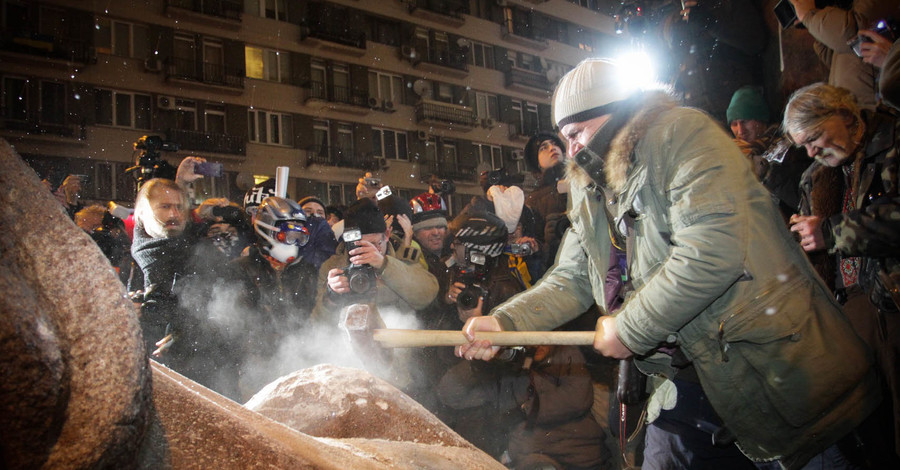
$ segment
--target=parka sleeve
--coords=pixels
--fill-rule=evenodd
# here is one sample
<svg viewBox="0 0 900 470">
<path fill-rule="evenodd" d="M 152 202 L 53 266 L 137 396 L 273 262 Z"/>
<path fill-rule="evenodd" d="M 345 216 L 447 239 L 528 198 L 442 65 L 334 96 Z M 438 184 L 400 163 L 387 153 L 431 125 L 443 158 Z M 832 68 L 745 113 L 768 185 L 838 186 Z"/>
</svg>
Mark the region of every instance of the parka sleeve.
<svg viewBox="0 0 900 470">
<path fill-rule="evenodd" d="M 437 296 L 439 288 L 437 279 L 417 262 L 406 263 L 388 254 L 385 258 L 385 265 L 381 277 L 385 284 L 416 310 L 426 308 Z"/>
<path fill-rule="evenodd" d="M 897 18 L 900 10 L 900 2 L 893 0 L 854 0 L 852 7 L 848 10 L 835 7 L 828 7 L 818 10 L 814 10 L 804 19 L 803 23 L 814 38 L 836 52 L 841 53 L 851 53 L 852 49 L 846 43 L 854 38 L 860 29 L 868 29 L 875 21 L 888 18 Z"/>
<path fill-rule="evenodd" d="M 826 222 L 822 229 L 828 239 L 826 243 L 832 246 L 829 252 L 847 256 L 886 257 L 900 257 L 900 201 L 900 197 L 886 198 L 873 203 L 863 209 L 835 215 Z"/>
<path fill-rule="evenodd" d="M 513 297 L 493 310 L 491 314 L 497 317 L 505 330 L 551 330 L 580 315 L 594 303 L 590 281 L 587 271 L 588 262 L 587 257 L 579 242 L 579 238 L 570 227 L 563 238 L 558 256 L 558 261 L 537 285 Z"/>
<path fill-rule="evenodd" d="M 900 40 L 894 42 L 886 57 L 879 77 L 878 86 L 880 92 L 885 103 L 897 109 L 900 109 Z"/>
<path fill-rule="evenodd" d="M 637 355 L 648 353 L 704 310 L 742 276 L 750 220 L 748 199 L 751 192 L 746 186 L 750 169 L 735 145 L 709 118 L 697 111 L 681 109 L 660 129 L 652 130 L 645 139 L 656 139 L 643 150 L 651 155 L 649 164 L 666 173 L 657 177 L 664 188 L 649 187 L 648 192 L 658 191 L 658 198 L 643 204 L 663 204 L 671 232 L 671 245 L 667 256 L 659 267 L 642 280 L 643 284 L 629 299 L 616 315 L 616 323 L 620 340 Z M 637 226 L 642 223 L 640 215 L 636 220 L 635 231 L 650 229 Z"/>
</svg>

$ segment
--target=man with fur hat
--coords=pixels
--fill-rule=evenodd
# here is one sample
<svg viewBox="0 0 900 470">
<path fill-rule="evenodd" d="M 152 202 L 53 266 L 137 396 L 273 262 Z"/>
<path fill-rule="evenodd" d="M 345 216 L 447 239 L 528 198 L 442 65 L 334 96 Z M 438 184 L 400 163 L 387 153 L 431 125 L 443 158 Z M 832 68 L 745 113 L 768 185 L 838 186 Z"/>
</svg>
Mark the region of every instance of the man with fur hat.
<svg viewBox="0 0 900 470">
<path fill-rule="evenodd" d="M 610 257 L 610 233 L 625 239 L 634 290 L 614 316 L 602 316 L 597 324 L 594 348 L 605 356 L 623 359 L 633 356 L 640 369 L 654 376 L 654 393 L 650 400 L 644 468 L 741 468 L 734 441 L 748 458 L 758 462 L 778 460 L 785 468 L 801 468 L 813 459 L 829 469 L 836 442 L 851 432 L 877 405 L 879 398 L 869 350 L 856 335 L 782 222 L 765 188 L 752 175 L 747 161 L 719 126 L 702 111 L 679 107 L 663 92 L 629 90 L 615 61 L 589 58 L 562 78 L 554 94 L 554 118 L 569 146 L 570 218 L 572 225 L 563 240 L 557 262 L 540 284 L 494 309 L 489 316 L 469 319 L 463 331 L 472 342 L 457 348 L 457 355 L 469 359 L 489 359 L 499 351 L 486 340 L 473 340 L 476 330 L 547 330 L 583 312 L 592 303 L 604 306 L 604 282 Z"/>
</svg>

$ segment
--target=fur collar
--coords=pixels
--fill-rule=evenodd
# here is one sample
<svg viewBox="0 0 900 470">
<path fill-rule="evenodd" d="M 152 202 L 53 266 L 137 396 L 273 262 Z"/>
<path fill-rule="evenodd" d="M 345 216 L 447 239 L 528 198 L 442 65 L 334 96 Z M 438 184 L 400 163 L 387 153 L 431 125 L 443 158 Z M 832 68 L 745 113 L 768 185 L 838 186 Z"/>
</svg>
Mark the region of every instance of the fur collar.
<svg viewBox="0 0 900 470">
<path fill-rule="evenodd" d="M 601 142 L 597 139 L 593 139 L 581 152 L 590 151 L 603 158 L 605 182 L 593 181 L 587 172 L 575 163 L 577 158 L 568 159 L 566 171 L 566 176 L 573 184 L 583 187 L 587 187 L 594 183 L 607 187 L 618 193 L 623 189 L 630 169 L 633 162 L 633 153 L 636 146 L 646 133 L 648 129 L 661 113 L 673 108 L 677 105 L 673 98 L 667 93 L 662 91 L 645 92 L 634 108 L 630 110 L 622 110 L 633 114 L 610 142 Z M 599 136 L 599 130 L 595 137 Z"/>
</svg>

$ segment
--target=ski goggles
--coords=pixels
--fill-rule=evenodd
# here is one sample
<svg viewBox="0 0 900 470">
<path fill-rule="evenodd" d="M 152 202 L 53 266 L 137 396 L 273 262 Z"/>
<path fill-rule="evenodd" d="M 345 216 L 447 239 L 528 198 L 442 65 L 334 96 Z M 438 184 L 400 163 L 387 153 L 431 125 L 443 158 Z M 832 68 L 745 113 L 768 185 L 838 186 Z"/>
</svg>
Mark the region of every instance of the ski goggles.
<svg viewBox="0 0 900 470">
<path fill-rule="evenodd" d="M 277 230 L 274 234 L 275 239 L 281 243 L 299 246 L 305 246 L 309 240 L 309 231 L 305 224 L 289 221 L 282 221 L 275 224 Z"/>
</svg>

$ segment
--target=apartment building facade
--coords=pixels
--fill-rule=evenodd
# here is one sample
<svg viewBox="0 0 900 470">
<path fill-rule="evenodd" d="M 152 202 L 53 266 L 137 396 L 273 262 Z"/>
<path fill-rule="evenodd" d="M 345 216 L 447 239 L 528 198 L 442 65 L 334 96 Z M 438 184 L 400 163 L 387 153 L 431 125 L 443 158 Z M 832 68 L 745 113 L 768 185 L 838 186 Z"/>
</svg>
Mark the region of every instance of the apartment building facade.
<svg viewBox="0 0 900 470">
<path fill-rule="evenodd" d="M 549 101 L 556 81 L 583 58 L 611 54 L 619 44 L 610 13 L 618 2 L 594 0 L 163 0 L 103 2 L 2 0 L 2 32 L 0 36 L 0 136 L 10 141 L 41 176 L 57 183 L 69 173 L 88 175 L 86 199 L 133 201 L 134 177 L 123 172 L 135 164 L 133 143 L 143 135 L 157 135 L 180 146 L 177 152 L 163 152 L 163 158 L 175 165 L 188 154 L 224 164 L 225 174 L 199 184 L 197 197 L 225 196 L 238 201 L 249 183 L 274 174 L 277 166 L 290 167 L 289 197 L 316 195 L 331 204 L 352 202 L 357 178 L 369 170 L 408 198 L 426 189 L 423 181 L 433 174 L 456 181 L 458 192 L 452 203 L 458 207 L 481 190 L 477 183 L 479 172 L 500 167 L 525 173 L 521 149 L 534 132 L 552 130 Z"/>
</svg>

